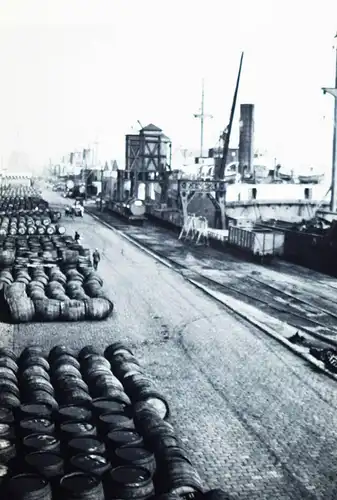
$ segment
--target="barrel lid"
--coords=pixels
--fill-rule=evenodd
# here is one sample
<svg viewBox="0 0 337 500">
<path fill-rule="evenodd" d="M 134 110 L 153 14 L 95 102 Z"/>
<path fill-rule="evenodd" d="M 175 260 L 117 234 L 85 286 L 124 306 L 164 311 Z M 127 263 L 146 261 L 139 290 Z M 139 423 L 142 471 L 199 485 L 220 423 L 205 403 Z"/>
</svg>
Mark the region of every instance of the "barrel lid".
<svg viewBox="0 0 337 500">
<path fill-rule="evenodd" d="M 94 427 L 92 424 L 83 422 L 67 422 L 61 425 L 61 430 L 72 433 L 75 432 L 85 432 L 90 431 L 94 429 Z"/>
<path fill-rule="evenodd" d="M 39 447 L 44 444 L 47 445 L 52 445 L 57 443 L 58 441 L 55 437 L 50 435 L 44 434 L 34 433 L 36 434 L 31 434 L 27 436 L 23 439 L 24 444 L 35 447 Z"/>
<path fill-rule="evenodd" d="M 103 468 L 109 467 L 109 461 L 104 457 L 100 455 L 92 454 L 80 454 L 72 457 L 71 461 L 73 465 L 80 467 L 84 469 L 89 472 Z"/>
<path fill-rule="evenodd" d="M 108 438 L 123 445 L 125 443 L 130 443 L 141 440 L 141 436 L 135 431 L 124 429 L 118 429 L 112 431 L 108 433 Z"/>
<path fill-rule="evenodd" d="M 31 425 L 44 427 L 48 427 L 53 424 L 52 423 L 51 421 L 43 418 L 28 418 L 21 421 L 20 424 L 21 427 L 28 427 Z"/>
<path fill-rule="evenodd" d="M 115 482 L 123 484 L 126 486 L 136 486 L 141 485 L 151 479 L 151 475 L 149 471 L 141 467 L 135 466 L 121 466 L 114 469 L 110 472 L 111 479 Z"/>
<path fill-rule="evenodd" d="M 97 486 L 99 482 L 96 478 L 86 473 L 81 472 L 77 472 L 66 475 L 62 478 L 60 483 L 63 488 L 76 494 L 86 491 L 90 490 Z"/>
<path fill-rule="evenodd" d="M 48 483 L 45 479 L 35 474 L 18 474 L 20 475 L 13 476 L 10 480 L 10 489 L 15 491 L 19 493 L 26 493 L 40 490 L 46 487 Z"/>
<path fill-rule="evenodd" d="M 99 449 L 102 445 L 103 444 L 100 440 L 93 437 L 87 437 L 84 436 L 80 437 L 74 438 L 69 441 L 69 446 L 73 448 L 74 448 L 88 452 L 93 453 Z"/>
<path fill-rule="evenodd" d="M 75 405 L 71 405 L 60 408 L 58 412 L 63 416 L 71 418 L 76 420 L 77 418 L 81 419 L 82 418 L 91 418 L 91 411 L 83 407 L 73 406 Z"/>
<path fill-rule="evenodd" d="M 102 415 L 98 418 L 103 422 L 106 423 L 110 423 L 114 424 L 114 423 L 118 424 L 126 422 L 130 422 L 130 418 L 124 414 L 120 413 L 107 413 Z"/>
<path fill-rule="evenodd" d="M 1 439 L 0 440 L 0 450 L 4 450 L 10 447 L 11 447 L 11 442 L 9 440 Z"/>
<path fill-rule="evenodd" d="M 92 405 L 94 409 L 105 411 L 107 412 L 118 411 L 122 412 L 124 409 L 126 405 L 122 403 L 115 400 L 105 399 L 101 399 L 103 400 L 99 400 L 93 401 Z"/>
<path fill-rule="evenodd" d="M 59 464 L 63 461 L 62 458 L 55 454 L 51 452 L 45 451 L 38 451 L 29 454 L 26 456 L 26 460 L 30 465 L 38 467 L 49 467 L 54 466 Z"/>
<path fill-rule="evenodd" d="M 52 410 L 49 406 L 42 404 L 21 404 L 20 408 L 22 412 L 26 413 L 43 417 L 46 416 L 50 416 L 52 412 Z"/>
<path fill-rule="evenodd" d="M 152 453 L 146 449 L 141 447 L 135 446 L 124 446 L 126 447 L 115 449 L 115 453 L 118 457 L 131 462 L 136 460 L 140 460 L 150 458 L 152 455 Z"/>
</svg>

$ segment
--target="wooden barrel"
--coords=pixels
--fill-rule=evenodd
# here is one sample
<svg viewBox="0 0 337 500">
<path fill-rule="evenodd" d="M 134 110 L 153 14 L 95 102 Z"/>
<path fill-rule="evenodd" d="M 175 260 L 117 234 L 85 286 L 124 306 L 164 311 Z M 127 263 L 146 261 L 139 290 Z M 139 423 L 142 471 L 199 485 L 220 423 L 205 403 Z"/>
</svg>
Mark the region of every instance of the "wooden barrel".
<svg viewBox="0 0 337 500">
<path fill-rule="evenodd" d="M 89 453 L 76 455 L 71 458 L 70 463 L 71 467 L 76 471 L 80 471 L 91 474 L 96 477 L 103 478 L 106 474 L 111 468 L 111 464 L 106 457 L 91 452 Z"/>
<path fill-rule="evenodd" d="M 4 353 L 2 354 L 1 352 L 0 357 L 0 366 L 2 367 L 9 368 L 16 376 L 18 371 L 18 366 L 16 362 L 12 357 Z M 2 352 L 4 349 L 5 348 L 2 348 Z"/>
<path fill-rule="evenodd" d="M 96 436 L 97 432 L 95 426 L 90 423 L 86 422 L 65 422 L 60 425 L 60 431 L 64 439 L 68 441 L 73 438 L 83 436 L 87 437 L 92 436 Z"/>
<path fill-rule="evenodd" d="M 203 487 L 201 479 L 198 473 L 190 463 L 181 459 L 181 458 L 172 457 L 170 460 L 166 460 L 165 464 L 165 468 L 161 477 L 162 484 L 165 484 L 168 491 L 181 495 L 196 492 L 203 493 Z"/>
<path fill-rule="evenodd" d="M 38 418 L 34 417 L 32 418 L 28 418 L 20 421 L 19 428 L 20 426 L 20 436 L 26 436 L 32 434 L 38 433 L 47 434 L 53 434 L 55 430 L 55 424 L 51 421 L 47 419 L 43 418 Z"/>
<path fill-rule="evenodd" d="M 5 465 L 9 463 L 16 455 L 16 449 L 15 444 L 11 441 L 7 439 L 0 439 L 0 463 Z"/>
<path fill-rule="evenodd" d="M 18 361 L 19 366 L 20 370 L 20 378 L 28 378 L 32 376 L 40 376 L 43 371 L 44 374 L 44 378 L 49 381 L 48 369 L 49 371 L 49 365 L 42 352 L 38 350 L 38 346 L 30 346 L 25 348 L 20 357 Z"/>
<path fill-rule="evenodd" d="M 0 251 L 0 265 L 2 268 L 6 267 L 10 267 L 14 264 L 15 260 L 15 251 L 13 250 L 4 250 Z"/>
<path fill-rule="evenodd" d="M 115 450 L 115 456 L 120 465 L 137 465 L 147 469 L 150 473 L 152 477 L 156 470 L 156 462 L 154 454 L 145 448 L 140 446 L 140 444 L 133 444 L 132 446 L 129 444 Z"/>
<path fill-rule="evenodd" d="M 60 444 L 59 440 L 55 437 L 50 435 L 44 434 L 33 434 L 26 436 L 23 440 L 23 448 L 29 452 L 40 451 L 44 451 L 59 452 L 60 448 Z"/>
<path fill-rule="evenodd" d="M 66 250 L 62 251 L 62 260 L 65 264 L 70 263 L 77 263 L 78 261 L 79 253 L 76 251 L 69 250 Z"/>
<path fill-rule="evenodd" d="M 44 418 L 51 419 L 52 415 L 52 409 L 46 405 L 36 404 L 22 404 L 20 407 L 20 415 L 22 418 L 39 417 Z"/>
<path fill-rule="evenodd" d="M 48 357 L 49 362 L 52 364 L 61 356 L 65 354 L 72 356 L 72 352 L 69 348 L 68 346 L 62 345 L 55 345 L 50 351 Z"/>
<path fill-rule="evenodd" d="M 52 494 L 50 485 L 48 481 L 38 475 L 34 474 L 20 474 L 12 477 L 9 481 L 8 486 L 9 498 L 14 498 L 17 500 L 52 500 Z"/>
<path fill-rule="evenodd" d="M 9 299 L 7 302 L 9 309 L 11 318 L 13 322 L 18 323 L 24 323 L 31 322 L 35 315 L 35 309 L 33 301 L 29 298 L 22 298 L 16 299 Z"/>
<path fill-rule="evenodd" d="M 68 443 L 68 450 L 71 456 L 74 456 L 79 454 L 83 454 L 92 453 L 96 455 L 104 455 L 106 452 L 105 444 L 99 439 L 95 437 L 91 436 L 90 437 L 84 436 L 80 436 L 82 437 L 78 437 L 71 439 Z"/>
<path fill-rule="evenodd" d="M 86 314 L 85 305 L 83 301 L 74 300 L 70 300 L 66 302 L 62 302 L 60 307 L 61 313 L 61 319 L 68 321 L 81 321 L 85 319 Z"/>
<path fill-rule="evenodd" d="M 112 412 L 121 413 L 128 413 L 129 406 L 124 403 L 119 402 L 112 399 L 104 398 L 99 398 L 92 401 L 92 409 L 95 416 L 97 419 L 101 414 L 108 413 L 114 413 Z"/>
<path fill-rule="evenodd" d="M 61 478 L 64 473 L 64 462 L 62 458 L 55 453 L 50 452 L 46 451 L 37 451 L 29 454 L 25 456 L 25 461 L 30 468 L 43 477 L 50 480 L 54 478 Z"/>
<path fill-rule="evenodd" d="M 121 466 L 111 470 L 108 475 L 107 484 L 108 493 L 113 495 L 114 498 L 133 499 L 144 499 L 151 498 L 155 493 L 151 475 L 149 471 L 139 466 Z"/>
<path fill-rule="evenodd" d="M 135 430 L 123 428 L 124 429 L 116 429 L 109 432 L 106 439 L 110 450 L 115 450 L 123 446 L 140 446 L 144 445 L 143 439 Z"/>
<path fill-rule="evenodd" d="M 127 345 L 122 342 L 117 341 L 111 344 L 106 348 L 104 352 L 104 356 L 111 362 L 113 357 L 117 354 L 124 353 L 128 353 L 132 356 L 133 356 L 133 352 L 132 351 Z"/>
<path fill-rule="evenodd" d="M 68 474 L 62 478 L 60 482 L 61 492 L 61 498 L 63 497 L 70 500 L 76 498 L 79 500 L 104 500 L 105 497 L 102 484 L 99 479 L 89 474 L 81 472 L 74 473 Z"/>
<path fill-rule="evenodd" d="M 35 305 L 36 317 L 41 320 L 46 321 L 56 321 L 60 319 L 61 315 L 61 303 L 59 300 L 49 299 L 44 299 L 40 300 L 36 300 Z"/>
<path fill-rule="evenodd" d="M 64 285 L 66 284 L 67 280 L 66 276 L 62 273 L 60 269 L 56 268 L 52 268 L 50 272 L 50 277 L 51 281 L 56 281 Z"/>
<path fill-rule="evenodd" d="M 13 441 L 15 438 L 15 429 L 13 425 L 8 424 L 0 423 L 0 440 L 4 440 Z"/>
<path fill-rule="evenodd" d="M 52 360 L 52 370 L 55 371 L 59 366 L 66 365 L 71 365 L 75 367 L 79 372 L 80 370 L 80 364 L 78 360 L 71 354 L 67 353 L 69 352 L 64 352 Z"/>
<path fill-rule="evenodd" d="M 101 414 L 98 420 L 98 426 L 102 433 L 108 433 L 113 430 L 122 429 L 135 429 L 133 419 L 128 416 L 124 414 L 111 413 Z"/>
<path fill-rule="evenodd" d="M 114 307 L 113 302 L 106 298 L 93 297 L 95 298 L 90 298 L 86 300 L 86 315 L 87 319 L 94 320 L 102 320 L 108 318 L 112 314 Z"/>
<path fill-rule="evenodd" d="M 58 410 L 58 421 L 63 422 L 71 421 L 82 422 L 91 422 L 92 418 L 92 412 L 88 409 L 84 407 L 81 407 L 73 405 L 63 407 Z"/>
<path fill-rule="evenodd" d="M 14 409 L 20 406 L 20 399 L 14 394 L 11 391 L 2 389 L 0 393 L 0 406 L 7 408 Z"/>
<path fill-rule="evenodd" d="M 66 229 L 65 227 L 61 225 L 57 225 L 56 228 L 57 233 L 61 235 L 65 234 L 66 233 Z"/>
</svg>

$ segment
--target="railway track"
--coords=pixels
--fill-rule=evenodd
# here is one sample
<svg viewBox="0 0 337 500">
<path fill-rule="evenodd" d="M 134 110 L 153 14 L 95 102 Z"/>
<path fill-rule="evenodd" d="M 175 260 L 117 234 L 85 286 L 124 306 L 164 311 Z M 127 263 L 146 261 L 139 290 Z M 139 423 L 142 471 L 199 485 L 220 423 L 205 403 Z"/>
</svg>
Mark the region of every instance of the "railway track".
<svg viewBox="0 0 337 500">
<path fill-rule="evenodd" d="M 170 251 L 163 251 L 147 243 L 144 234 L 148 231 L 153 233 L 153 225 L 148 223 L 141 228 L 130 226 L 113 217 L 109 217 L 109 224 L 116 230 L 127 235 L 129 239 L 153 252 L 170 264 L 171 267 L 185 278 L 212 292 L 229 297 L 247 305 L 252 306 L 264 314 L 263 319 L 267 327 L 275 328 L 275 319 L 286 324 L 299 331 L 301 338 L 300 342 L 305 348 L 316 347 L 337 350 L 337 292 L 335 302 L 332 297 L 321 297 L 304 291 L 292 293 L 288 290 L 293 285 L 284 283 L 278 285 L 258 276 L 242 276 L 234 282 L 227 274 L 225 269 L 223 276 L 218 271 L 216 279 L 207 275 L 208 271 L 198 271 L 170 256 Z M 204 254 L 202 249 L 196 253 Z M 293 342 L 298 343 L 299 336 Z M 331 287 L 332 294 L 335 288 Z"/>
</svg>

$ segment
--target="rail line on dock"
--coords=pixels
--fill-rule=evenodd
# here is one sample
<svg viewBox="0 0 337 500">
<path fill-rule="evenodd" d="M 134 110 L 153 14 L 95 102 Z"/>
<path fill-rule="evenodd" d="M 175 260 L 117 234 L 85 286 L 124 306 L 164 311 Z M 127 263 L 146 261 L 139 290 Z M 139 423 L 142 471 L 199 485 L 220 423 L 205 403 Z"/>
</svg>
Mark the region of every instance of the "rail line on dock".
<svg viewBox="0 0 337 500">
<path fill-rule="evenodd" d="M 153 248 L 142 239 L 130 234 L 130 226 L 119 221 L 108 222 L 98 219 L 125 237 L 132 243 L 150 253 L 157 256 L 185 279 L 214 298 L 230 311 L 267 334 L 274 336 L 270 331 L 275 331 L 275 336 L 280 336 L 279 340 L 303 357 L 307 358 L 330 376 L 337 380 L 337 376 L 323 368 L 323 363 L 317 361 L 308 354 L 310 347 L 316 347 L 337 350 L 337 303 L 335 313 L 320 305 L 313 305 L 307 300 L 295 296 L 288 292 L 281 290 L 276 286 L 264 282 L 254 276 L 245 276 L 242 282 L 233 284 L 220 281 L 179 262 L 165 253 Z M 299 333 L 303 342 L 299 345 L 293 339 Z M 313 301 L 318 298 L 313 296 Z"/>
<path fill-rule="evenodd" d="M 247 276 L 241 281 L 234 284 L 221 281 L 208 276 L 204 273 L 190 268 L 188 265 L 184 265 L 166 254 L 157 250 L 153 250 L 143 239 L 139 239 L 133 235 L 129 234 L 131 227 L 117 220 L 109 224 L 116 230 L 126 234 L 129 239 L 155 253 L 168 262 L 177 271 L 187 279 L 197 281 L 201 285 L 219 293 L 223 293 L 274 316 L 278 319 L 331 347 L 337 348 L 337 303 L 336 305 L 336 313 L 320 305 L 312 305 L 309 301 L 282 290 L 275 286 L 265 282 L 254 276 Z M 313 302 L 317 302 L 317 297 L 312 297 Z"/>
</svg>

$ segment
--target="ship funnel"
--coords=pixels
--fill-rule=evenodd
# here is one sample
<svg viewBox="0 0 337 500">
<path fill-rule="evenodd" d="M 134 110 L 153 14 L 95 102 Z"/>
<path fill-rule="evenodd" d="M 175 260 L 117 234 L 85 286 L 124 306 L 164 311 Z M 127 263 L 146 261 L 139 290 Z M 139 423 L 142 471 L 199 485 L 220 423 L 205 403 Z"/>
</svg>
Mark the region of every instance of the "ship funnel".
<svg viewBox="0 0 337 500">
<path fill-rule="evenodd" d="M 241 175 L 245 173 L 249 174 L 252 173 L 253 167 L 253 160 L 254 156 L 253 152 L 254 132 L 254 104 L 241 104 L 240 109 L 240 127 L 239 150 L 239 172 Z"/>
</svg>

